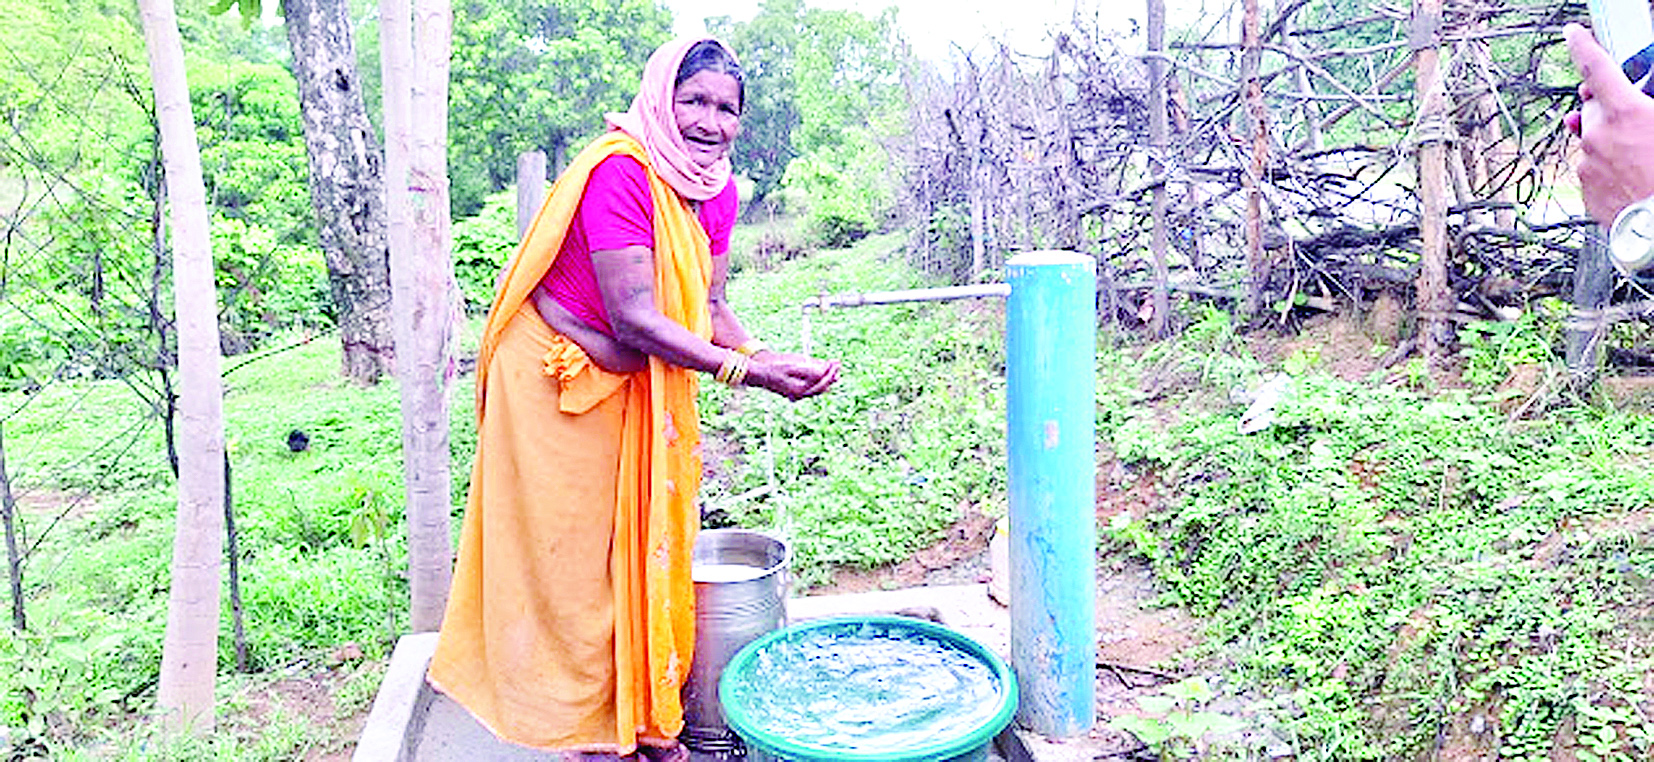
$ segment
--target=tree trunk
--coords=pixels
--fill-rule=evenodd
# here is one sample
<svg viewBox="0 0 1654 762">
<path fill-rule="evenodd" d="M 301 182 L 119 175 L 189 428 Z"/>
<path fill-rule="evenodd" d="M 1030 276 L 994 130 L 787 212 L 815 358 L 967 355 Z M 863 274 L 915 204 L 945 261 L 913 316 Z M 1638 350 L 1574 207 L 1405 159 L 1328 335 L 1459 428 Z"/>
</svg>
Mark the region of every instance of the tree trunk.
<svg viewBox="0 0 1654 762">
<path fill-rule="evenodd" d="M 356 60 L 348 3 L 343 0 L 281 0 L 303 117 L 313 206 L 316 213 L 320 246 L 325 256 L 340 333 L 343 376 L 364 384 L 374 384 L 394 363 L 390 281 L 381 150 L 366 111 Z"/>
<path fill-rule="evenodd" d="M 238 537 L 235 521 L 232 477 L 233 469 L 226 452 L 224 467 L 224 512 L 226 543 L 226 557 L 228 561 L 228 585 L 232 623 L 233 641 L 237 672 L 246 673 L 250 671 L 248 648 L 245 631 L 244 608 L 242 603 L 240 583 Z"/>
<path fill-rule="evenodd" d="M 1450 127 L 1447 99 L 1437 44 L 1442 15 L 1441 0 L 1416 0 L 1410 34 L 1417 70 L 1417 120 L 1415 133 L 1418 143 L 1418 170 L 1420 201 L 1421 267 L 1416 286 L 1421 353 L 1430 369 L 1440 370 L 1453 346 L 1453 331 L 1449 316 L 1453 302 L 1448 283 L 1446 218 L 1448 203 L 1446 155 Z"/>
<path fill-rule="evenodd" d="M 163 649 L 158 701 L 167 731 L 210 734 L 215 723 L 213 710 L 220 594 L 220 564 L 223 536 L 224 438 L 216 298 L 205 192 L 185 73 L 182 45 L 172 0 L 139 0 L 162 140 L 167 196 L 171 200 L 176 320 L 178 331 L 180 382 L 180 430 L 178 500 L 166 634 Z"/>
<path fill-rule="evenodd" d="M 1166 88 L 1167 68 L 1164 58 L 1165 0 L 1147 0 L 1147 40 L 1149 87 L 1148 107 L 1149 113 L 1148 126 L 1151 145 L 1149 176 L 1165 175 L 1168 165 L 1164 158 L 1168 147 L 1167 92 Z M 1155 338 L 1164 338 L 1168 332 L 1168 320 L 1170 311 L 1168 285 L 1169 280 L 1167 222 L 1168 181 L 1161 181 L 1152 191 L 1151 209 L 1150 250 L 1153 262 L 1152 315 L 1150 329 Z"/>
<path fill-rule="evenodd" d="M 1300 63 L 1293 66 L 1295 83 L 1299 93 L 1305 96 L 1299 107 L 1300 115 L 1306 130 L 1305 139 L 1311 151 L 1320 151 L 1323 144 L 1323 136 L 1319 125 L 1320 109 L 1312 97 L 1315 93 L 1309 75 L 1308 68 Z M 1280 19 L 1281 31 L 1280 36 L 1288 51 L 1295 55 L 1303 53 L 1303 47 L 1292 34 L 1292 19 L 1288 16 Z M 1289 0 L 1280 0 L 1277 4 L 1277 12 L 1290 13 Z"/>
<path fill-rule="evenodd" d="M 16 507 L 5 462 L 4 437 L 0 434 L 0 518 L 3 522 L 7 556 L 8 575 L 12 602 L 12 620 L 15 631 L 22 632 L 27 630 L 26 606 L 23 596 L 22 571 L 23 560 L 19 548 L 16 531 Z"/>
<path fill-rule="evenodd" d="M 1269 143 L 1267 132 L 1267 114 L 1259 78 L 1261 59 L 1261 20 L 1258 0 L 1244 0 L 1242 25 L 1243 45 L 1241 72 L 1248 135 L 1251 143 L 1251 155 L 1247 170 L 1243 174 L 1247 205 L 1244 226 L 1248 267 L 1248 283 L 1243 313 L 1248 321 L 1261 313 L 1270 273 L 1270 264 L 1263 243 L 1263 206 L 1262 187 L 1264 171 L 1268 165 Z"/>
<path fill-rule="evenodd" d="M 410 627 L 415 632 L 439 629 L 451 578 L 449 447 L 448 443 L 448 384 L 453 371 L 450 342 L 456 317 L 450 247 L 448 187 L 445 162 L 446 119 L 430 117 L 447 113 L 448 60 L 451 42 L 451 12 L 447 0 L 417 0 L 410 19 L 408 0 L 382 0 L 380 8 L 387 154 L 386 181 L 398 353 L 397 376 L 400 385 L 411 586 Z M 412 114 L 427 115 L 416 122 Z"/>
</svg>

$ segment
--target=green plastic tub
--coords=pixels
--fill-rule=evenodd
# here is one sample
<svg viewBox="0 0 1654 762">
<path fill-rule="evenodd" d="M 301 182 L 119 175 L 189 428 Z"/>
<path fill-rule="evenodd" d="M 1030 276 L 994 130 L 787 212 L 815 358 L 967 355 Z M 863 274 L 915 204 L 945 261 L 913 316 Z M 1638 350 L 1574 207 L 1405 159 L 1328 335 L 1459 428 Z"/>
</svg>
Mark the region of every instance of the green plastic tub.
<svg viewBox="0 0 1654 762">
<path fill-rule="evenodd" d="M 719 697 L 729 726 L 746 743 L 750 759 L 795 762 L 968 762 L 986 759 L 989 745 L 1011 720 L 1017 705 L 1016 677 L 996 655 L 970 638 L 927 621 L 897 617 L 843 617 L 808 621 L 769 634 L 744 646 L 728 663 L 719 682 Z"/>
</svg>

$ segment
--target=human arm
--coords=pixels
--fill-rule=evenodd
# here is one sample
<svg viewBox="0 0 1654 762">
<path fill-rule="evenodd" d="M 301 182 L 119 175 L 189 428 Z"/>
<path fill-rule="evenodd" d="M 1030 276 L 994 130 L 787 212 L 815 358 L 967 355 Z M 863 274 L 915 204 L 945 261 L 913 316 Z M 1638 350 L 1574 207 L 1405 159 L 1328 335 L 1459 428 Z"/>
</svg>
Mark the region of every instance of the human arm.
<svg viewBox="0 0 1654 762">
<path fill-rule="evenodd" d="M 713 344 L 736 350 L 746 345 L 753 339 L 741 324 L 726 296 L 726 287 L 729 274 L 729 256 L 714 256 L 713 261 L 713 274 L 709 294 L 709 304 L 713 329 Z M 824 391 L 837 381 L 840 369 L 838 362 L 779 352 L 766 347 L 752 354 L 753 363 L 793 366 L 800 374 L 816 376 L 816 382 L 802 396 L 813 396 Z"/>
<path fill-rule="evenodd" d="M 659 312 L 655 305 L 653 250 L 644 246 L 631 246 L 620 249 L 593 251 L 591 255 L 602 299 L 616 338 L 623 344 L 678 366 L 710 373 L 718 371 L 730 357 L 734 349 L 703 339 Z M 745 382 L 795 400 L 823 392 L 837 379 L 837 363 L 767 352 L 751 358 Z M 745 333 L 726 305 L 713 304 L 714 339 L 730 340 Z M 721 279 L 714 273 L 719 302 L 723 302 Z"/>
<path fill-rule="evenodd" d="M 1580 86 L 1581 110 L 1564 117 L 1568 128 L 1581 139 L 1581 156 L 1577 170 L 1587 214 L 1604 226 L 1611 226 L 1620 211 L 1631 204 L 1654 195 L 1654 101 L 1627 79 L 1616 62 L 1583 27 L 1570 23 L 1564 30 L 1571 56 L 1583 79 Z"/>
<path fill-rule="evenodd" d="M 543 283 L 537 285 L 531 295 L 531 300 L 537 312 L 548 325 L 581 347 L 596 366 L 612 373 L 633 373 L 647 368 L 647 356 L 584 322 L 556 301 Z"/>
</svg>

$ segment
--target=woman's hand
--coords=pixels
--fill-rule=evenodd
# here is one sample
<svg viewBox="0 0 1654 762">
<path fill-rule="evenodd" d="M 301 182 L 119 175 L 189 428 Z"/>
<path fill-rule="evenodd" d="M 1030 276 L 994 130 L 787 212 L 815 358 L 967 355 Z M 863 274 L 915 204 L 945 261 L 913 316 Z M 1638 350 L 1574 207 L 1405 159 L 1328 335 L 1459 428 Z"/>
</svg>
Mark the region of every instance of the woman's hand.
<svg viewBox="0 0 1654 762">
<path fill-rule="evenodd" d="M 794 401 L 821 394 L 831 387 L 838 379 L 841 367 L 838 362 L 798 355 L 765 351 L 750 358 L 746 384 L 766 389 Z"/>
<path fill-rule="evenodd" d="M 531 298 L 537 312 L 550 327 L 579 345 L 599 368 L 612 373 L 625 374 L 640 371 L 648 367 L 648 356 L 626 345 L 596 329 L 574 315 L 554 299 L 543 285 L 538 285 L 532 293 Z"/>
</svg>

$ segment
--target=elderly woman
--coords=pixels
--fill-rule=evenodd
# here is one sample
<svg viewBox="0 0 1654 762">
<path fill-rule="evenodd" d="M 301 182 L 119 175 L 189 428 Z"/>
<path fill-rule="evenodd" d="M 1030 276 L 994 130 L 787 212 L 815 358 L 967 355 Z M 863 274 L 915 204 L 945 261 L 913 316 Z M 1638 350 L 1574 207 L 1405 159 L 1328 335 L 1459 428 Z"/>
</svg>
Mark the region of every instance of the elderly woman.
<svg viewBox="0 0 1654 762">
<path fill-rule="evenodd" d="M 630 111 L 609 116 L 611 130 L 583 150 L 559 178 L 499 285 L 483 335 L 477 382 L 479 442 L 452 590 L 428 679 L 504 740 L 592 759 L 685 757 L 675 740 L 683 725 L 680 691 L 692 657 L 695 618 L 689 554 L 700 521 L 696 498 L 701 473 L 695 371 L 711 373 L 723 384 L 757 386 L 794 400 L 822 393 L 838 379 L 838 363 L 770 351 L 745 331 L 725 300 L 729 238 L 738 207 L 728 151 L 739 130 L 745 90 L 737 59 L 716 40 L 679 40 L 653 53 Z"/>
</svg>

